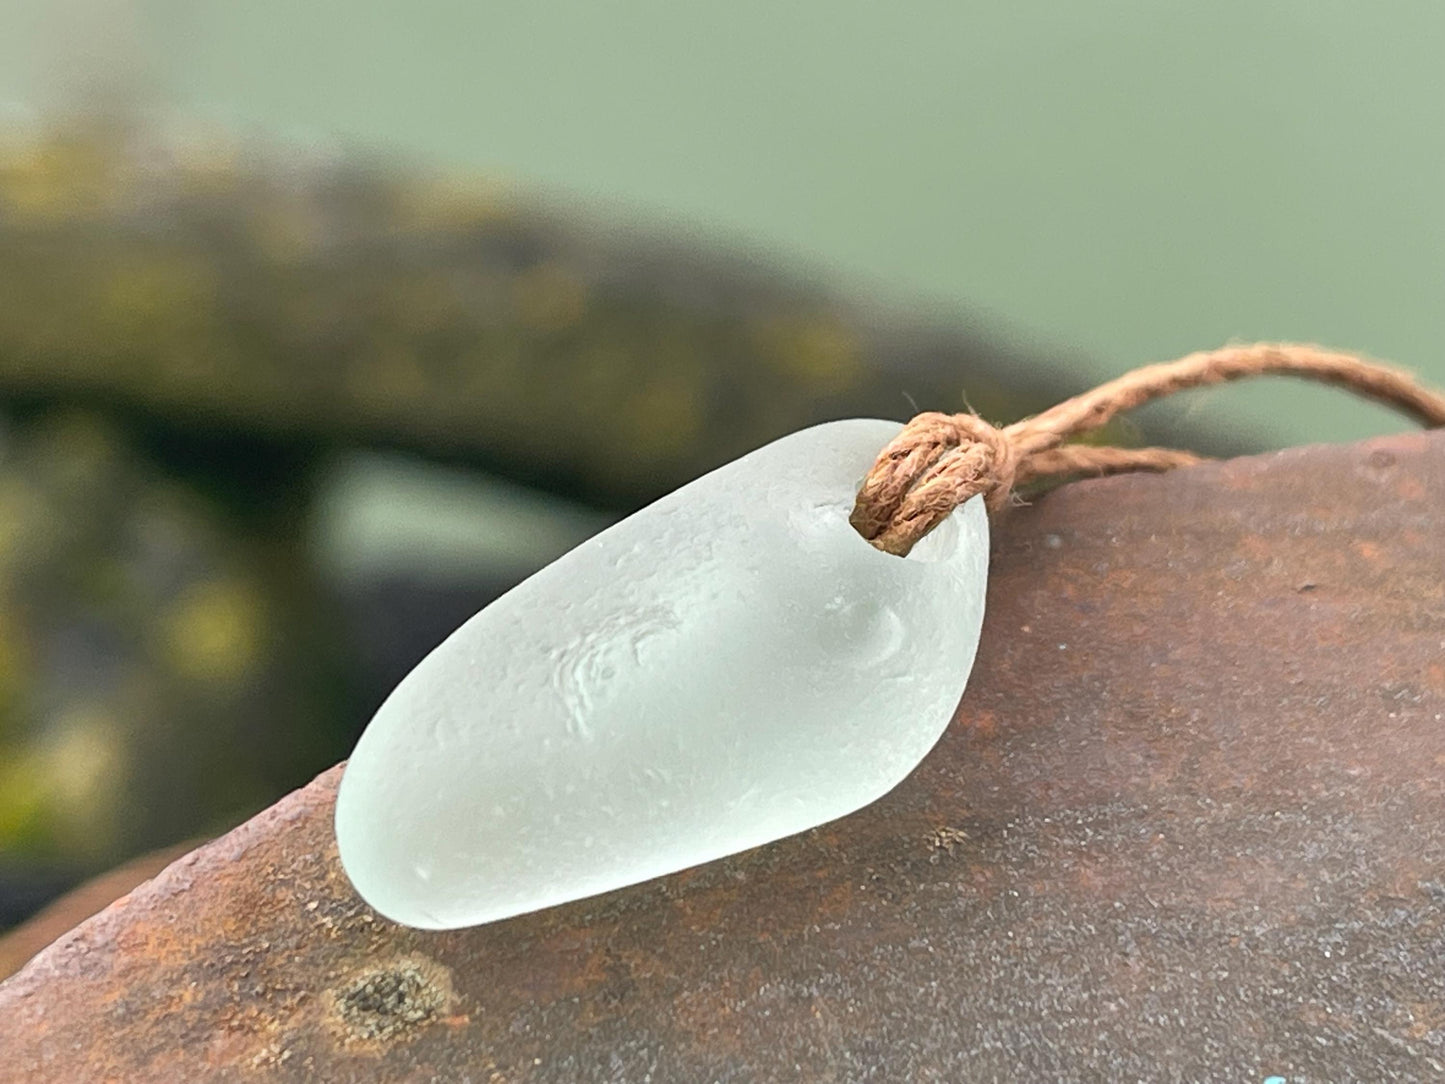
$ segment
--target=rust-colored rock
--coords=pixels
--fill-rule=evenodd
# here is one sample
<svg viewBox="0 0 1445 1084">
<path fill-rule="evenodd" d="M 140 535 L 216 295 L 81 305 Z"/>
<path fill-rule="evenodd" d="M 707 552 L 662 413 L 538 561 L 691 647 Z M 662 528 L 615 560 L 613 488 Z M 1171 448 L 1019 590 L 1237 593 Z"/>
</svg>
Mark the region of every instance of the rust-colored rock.
<svg viewBox="0 0 1445 1084">
<path fill-rule="evenodd" d="M 859 814 L 802 836 L 631 890 L 475 930 L 437 934 L 398 929 L 354 898 L 336 863 L 330 823 L 335 770 L 224 838 L 199 849 L 55 944 L 0 988 L 0 1080 L 729 1081 L 1196 1080 L 1420 1081 L 1445 1078 L 1445 435 L 1435 434 L 1238 460 L 1162 477 L 1133 477 L 1073 485 L 1001 524 L 984 646 L 959 718 L 936 751 L 899 790 Z"/>
<path fill-rule="evenodd" d="M 0 981 L 18 971 L 28 960 L 58 937 L 154 876 L 197 845 L 196 839 L 144 854 L 85 882 L 54 901 L 19 925 L 0 936 Z"/>
</svg>

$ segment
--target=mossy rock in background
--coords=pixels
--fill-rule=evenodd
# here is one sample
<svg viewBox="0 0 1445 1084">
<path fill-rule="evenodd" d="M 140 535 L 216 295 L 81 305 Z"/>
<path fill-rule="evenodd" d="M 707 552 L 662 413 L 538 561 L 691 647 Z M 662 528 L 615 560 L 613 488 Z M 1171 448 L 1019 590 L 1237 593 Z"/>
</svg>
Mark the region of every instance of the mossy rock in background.
<svg viewBox="0 0 1445 1084">
<path fill-rule="evenodd" d="M 273 543 L 255 538 L 225 510 L 154 466 L 115 425 L 94 414 L 72 410 L 9 426 L 0 460 L 0 851 L 9 863 L 81 873 L 210 827 L 221 828 L 303 779 L 333 756 L 340 738 L 326 729 L 338 715 L 334 649 L 312 592 Z"/>
<path fill-rule="evenodd" d="M 613 507 L 634 506 L 735 455 L 806 424 L 845 415 L 907 416 L 911 400 L 934 410 L 974 407 L 987 416 L 1007 419 L 1037 410 L 1075 387 L 1073 381 L 972 332 L 848 299 L 745 255 L 661 240 L 648 230 L 601 228 L 562 209 L 475 181 L 459 182 L 346 159 L 305 161 L 216 139 L 162 139 L 151 132 L 95 124 L 64 127 L 8 147 L 0 158 L 0 395 L 104 398 L 191 429 L 222 426 L 305 441 L 402 447 L 460 460 Z"/>
</svg>

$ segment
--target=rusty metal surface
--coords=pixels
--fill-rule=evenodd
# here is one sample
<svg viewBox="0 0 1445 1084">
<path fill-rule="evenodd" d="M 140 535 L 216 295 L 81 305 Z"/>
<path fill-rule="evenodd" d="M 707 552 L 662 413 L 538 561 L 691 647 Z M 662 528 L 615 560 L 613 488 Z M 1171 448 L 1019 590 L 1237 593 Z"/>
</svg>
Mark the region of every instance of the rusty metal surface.
<svg viewBox="0 0 1445 1084">
<path fill-rule="evenodd" d="M 372 915 L 351 893 L 336 864 L 330 819 L 335 770 L 228 836 L 204 847 L 67 936 L 0 987 L 0 1080 L 655 1081 L 1154 1080 L 1420 1081 L 1445 1078 L 1445 534 L 1445 437 L 1436 434 L 1238 460 L 1166 477 L 1123 478 L 1072 486 L 1012 515 L 999 531 L 985 643 L 958 719 L 925 765 L 884 801 L 828 827 L 655 883 L 480 929 L 440 934 L 401 930 Z"/>
<path fill-rule="evenodd" d="M 52 902 L 24 922 L 0 935 L 0 980 L 14 974 L 42 949 L 74 927 L 157 874 L 177 859 L 197 847 L 198 840 L 192 840 L 141 855 L 81 884 Z"/>
</svg>

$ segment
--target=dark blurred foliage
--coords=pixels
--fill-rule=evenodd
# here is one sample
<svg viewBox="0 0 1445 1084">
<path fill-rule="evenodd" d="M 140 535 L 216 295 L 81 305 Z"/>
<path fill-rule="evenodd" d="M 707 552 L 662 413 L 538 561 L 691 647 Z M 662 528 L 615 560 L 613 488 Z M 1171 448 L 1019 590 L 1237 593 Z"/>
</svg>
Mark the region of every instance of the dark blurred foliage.
<svg viewBox="0 0 1445 1084">
<path fill-rule="evenodd" d="M 385 686 L 466 615 L 510 584 L 491 580 L 439 585 L 405 578 L 337 589 L 324 583 L 300 540 L 321 463 L 339 448 L 392 448 L 487 470 L 606 508 L 625 511 L 742 452 L 808 423 L 847 415 L 907 416 L 912 400 L 940 410 L 972 406 L 993 418 L 1019 417 L 1077 389 L 1077 383 L 972 334 L 843 297 L 747 257 L 592 222 L 501 190 L 347 160 L 307 160 L 212 139 L 183 143 L 124 125 L 80 124 L 12 144 L 0 159 L 0 408 L 9 414 L 0 448 L 0 893 L 18 913 L 67 880 L 148 848 L 228 825 L 342 756 Z"/>
<path fill-rule="evenodd" d="M 165 468 L 114 420 L 90 410 L 43 413 L 9 425 L 0 459 L 0 845 L 7 856 L 82 868 L 104 865 L 127 853 L 173 841 L 177 832 L 224 825 L 241 810 L 258 807 L 298 779 L 298 766 L 321 767 L 345 739 L 341 635 L 287 532 L 266 532 Z"/>
</svg>

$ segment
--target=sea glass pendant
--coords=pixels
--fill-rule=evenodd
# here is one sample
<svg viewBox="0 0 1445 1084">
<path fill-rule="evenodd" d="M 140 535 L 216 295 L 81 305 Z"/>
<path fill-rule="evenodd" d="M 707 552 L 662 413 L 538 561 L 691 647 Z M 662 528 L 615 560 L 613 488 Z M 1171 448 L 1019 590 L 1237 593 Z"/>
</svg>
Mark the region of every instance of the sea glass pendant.
<svg viewBox="0 0 1445 1084">
<path fill-rule="evenodd" d="M 989 526 L 980 500 L 970 500 L 903 559 L 873 549 L 847 522 L 858 484 L 898 423 L 849 419 L 797 432 L 700 478 L 587 541 L 482 610 L 427 656 L 382 705 L 360 740 L 339 785 L 335 826 L 342 864 L 360 895 L 384 916 L 412 926 L 439 929 L 481 924 L 633 884 L 788 836 L 853 812 L 894 788 L 932 748 L 954 713 L 975 655 L 985 601 Z"/>
</svg>

